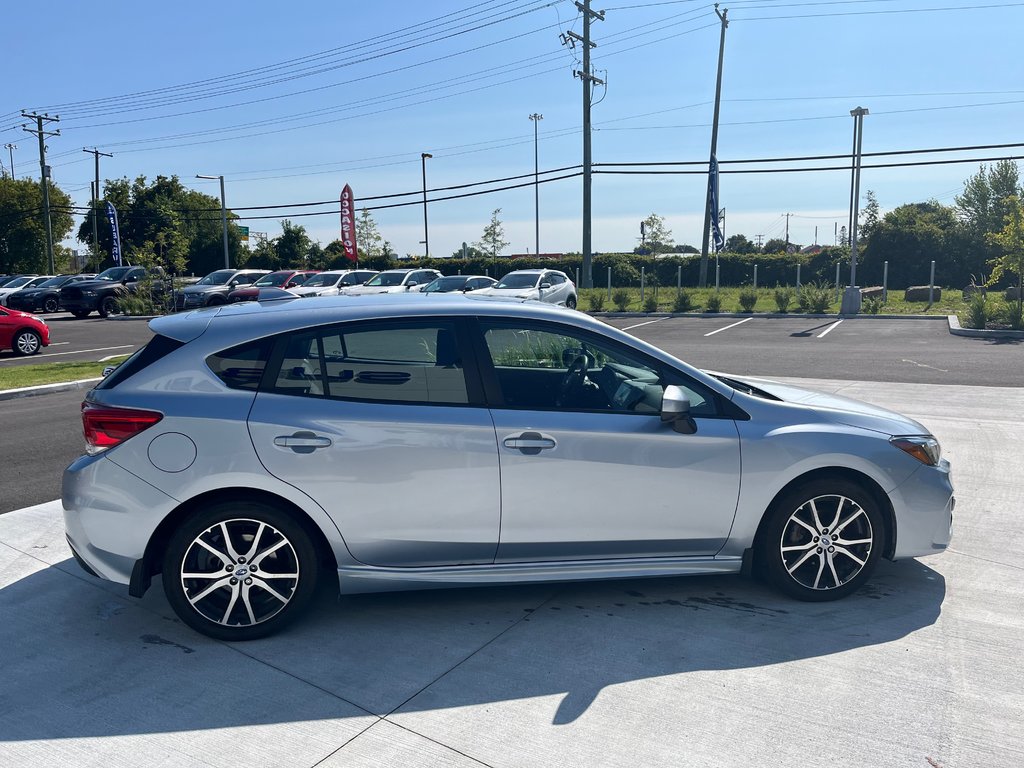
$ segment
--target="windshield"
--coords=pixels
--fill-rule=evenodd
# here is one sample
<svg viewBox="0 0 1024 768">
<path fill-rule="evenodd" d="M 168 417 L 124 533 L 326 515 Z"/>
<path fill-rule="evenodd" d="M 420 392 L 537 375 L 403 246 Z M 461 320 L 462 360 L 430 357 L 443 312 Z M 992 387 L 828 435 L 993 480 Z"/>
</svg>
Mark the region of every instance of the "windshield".
<svg viewBox="0 0 1024 768">
<path fill-rule="evenodd" d="M 132 267 L 112 267 L 100 273 L 95 279 L 99 280 L 114 281 L 121 281 Z"/>
<path fill-rule="evenodd" d="M 461 276 L 447 277 L 437 278 L 423 288 L 423 292 L 449 292 L 458 290 L 464 286 L 468 278 Z"/>
<path fill-rule="evenodd" d="M 218 270 L 206 276 L 196 284 L 199 285 L 222 285 L 227 284 L 236 271 L 232 270 Z"/>
<path fill-rule="evenodd" d="M 43 288 L 58 287 L 71 279 L 69 276 L 60 276 L 51 278 L 39 284 L 36 288 Z"/>
<path fill-rule="evenodd" d="M 399 286 L 408 273 L 407 272 L 393 273 L 384 272 L 379 274 L 366 283 L 365 285 L 373 287 L 388 287 Z"/>
<path fill-rule="evenodd" d="M 535 273 L 531 274 L 520 274 L 512 273 L 502 278 L 497 285 L 493 286 L 496 289 L 524 289 L 535 288 L 541 275 Z"/>
<path fill-rule="evenodd" d="M 312 276 L 302 284 L 302 287 L 323 287 L 337 284 L 342 276 L 342 273 L 320 273 Z"/>
<path fill-rule="evenodd" d="M 7 283 L 3 288 L 19 288 L 23 286 L 33 278 L 27 277 L 21 277 L 13 280 Z"/>
<path fill-rule="evenodd" d="M 293 272 L 276 272 L 267 275 L 261 278 L 253 284 L 256 287 L 278 287 L 284 284 L 292 273 Z"/>
</svg>

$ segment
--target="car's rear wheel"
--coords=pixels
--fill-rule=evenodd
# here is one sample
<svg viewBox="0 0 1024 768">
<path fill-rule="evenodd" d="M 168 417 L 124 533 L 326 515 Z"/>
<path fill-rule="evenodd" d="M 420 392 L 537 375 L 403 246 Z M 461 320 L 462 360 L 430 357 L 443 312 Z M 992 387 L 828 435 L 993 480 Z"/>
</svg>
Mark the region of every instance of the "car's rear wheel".
<svg viewBox="0 0 1024 768">
<path fill-rule="evenodd" d="M 199 632 L 221 640 L 250 640 L 274 633 L 299 616 L 315 592 L 318 570 L 316 551 L 308 535 L 299 523 L 275 507 L 263 503 L 246 501 L 218 503 L 195 514 L 179 527 L 168 543 L 163 560 L 163 586 L 169 603 L 183 622 Z"/>
<path fill-rule="evenodd" d="M 102 299 L 98 308 L 98 312 L 101 317 L 107 317 L 117 311 L 117 301 L 115 297 L 111 296 L 107 296 Z"/>
<path fill-rule="evenodd" d="M 785 494 L 772 507 L 764 534 L 760 539 L 757 557 L 770 581 L 787 594 L 804 601 L 827 601 L 841 598 L 857 590 L 868 580 L 884 548 L 885 529 L 879 505 L 872 495 L 856 484 L 839 478 L 812 481 Z"/>
<path fill-rule="evenodd" d="M 25 356 L 29 356 L 38 353 L 42 345 L 42 340 L 39 334 L 31 330 L 22 330 L 15 335 L 13 339 L 12 348 L 16 355 Z"/>
<path fill-rule="evenodd" d="M 43 311 L 47 313 L 54 313 L 58 311 L 59 307 L 59 302 L 57 298 L 51 296 L 44 299 L 43 306 Z"/>
</svg>

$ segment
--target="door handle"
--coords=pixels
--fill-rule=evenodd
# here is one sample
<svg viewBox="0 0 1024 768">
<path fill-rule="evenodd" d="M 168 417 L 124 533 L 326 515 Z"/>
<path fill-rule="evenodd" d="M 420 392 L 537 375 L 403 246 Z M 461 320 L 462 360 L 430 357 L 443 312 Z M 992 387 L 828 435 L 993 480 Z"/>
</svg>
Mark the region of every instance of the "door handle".
<svg viewBox="0 0 1024 768">
<path fill-rule="evenodd" d="M 297 453 L 311 453 L 317 449 L 328 447 L 333 444 L 330 438 L 319 436 L 312 432 L 306 431 L 299 431 L 289 436 L 279 436 L 274 438 L 274 445 L 283 448 L 288 448 Z"/>
<path fill-rule="evenodd" d="M 555 448 L 557 444 L 555 440 L 550 437 L 537 432 L 529 431 L 514 435 L 510 435 L 504 438 L 503 445 L 508 448 L 521 451 L 524 455 L 536 455 L 541 451 Z"/>
</svg>

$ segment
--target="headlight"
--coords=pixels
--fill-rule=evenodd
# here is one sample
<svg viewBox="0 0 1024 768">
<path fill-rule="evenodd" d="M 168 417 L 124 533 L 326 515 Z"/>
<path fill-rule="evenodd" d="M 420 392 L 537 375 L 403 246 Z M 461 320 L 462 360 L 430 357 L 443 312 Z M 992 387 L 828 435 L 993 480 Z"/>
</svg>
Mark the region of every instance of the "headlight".
<svg viewBox="0 0 1024 768">
<path fill-rule="evenodd" d="M 911 436 L 909 437 L 894 437 L 889 440 L 891 444 L 925 464 L 931 466 L 937 465 L 941 457 L 941 448 L 939 442 L 932 436 Z"/>
</svg>

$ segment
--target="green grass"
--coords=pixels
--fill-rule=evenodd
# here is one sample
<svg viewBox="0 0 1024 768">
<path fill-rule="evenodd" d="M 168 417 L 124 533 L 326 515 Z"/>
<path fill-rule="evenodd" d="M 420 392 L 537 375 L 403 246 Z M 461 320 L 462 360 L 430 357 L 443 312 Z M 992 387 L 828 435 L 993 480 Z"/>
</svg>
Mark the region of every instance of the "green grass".
<svg viewBox="0 0 1024 768">
<path fill-rule="evenodd" d="M 908 314 L 946 315 L 957 314 L 963 322 L 969 308 L 959 289 L 943 288 L 941 299 L 928 308 L 926 302 L 904 302 L 902 290 L 890 290 L 887 302 L 881 307 L 880 314 L 895 315 Z M 718 292 L 722 302 L 720 312 L 741 313 L 739 297 L 742 287 L 722 287 Z M 754 309 L 755 313 L 777 313 L 774 297 L 775 286 L 757 288 L 758 299 Z M 702 289 L 683 286 L 692 298 L 694 313 L 706 310 L 708 297 L 714 293 L 714 288 Z M 659 287 L 657 294 L 658 312 L 671 312 L 676 292 L 675 287 Z M 607 301 L 607 288 L 580 289 L 580 308 L 587 309 L 590 305 L 588 297 L 591 292 L 605 292 L 605 311 L 615 311 L 614 305 Z M 635 312 L 642 311 L 639 288 L 627 288 L 630 300 L 626 311 Z M 828 313 L 838 314 L 840 303 L 837 299 L 828 309 Z M 795 296 L 788 312 L 798 311 Z M 651 289 L 646 289 L 644 301 L 649 301 Z"/>
<path fill-rule="evenodd" d="M 12 389 L 101 377 L 104 367 L 120 364 L 127 356 L 121 356 L 105 362 L 87 361 L 8 366 L 0 369 L 0 390 Z"/>
</svg>

